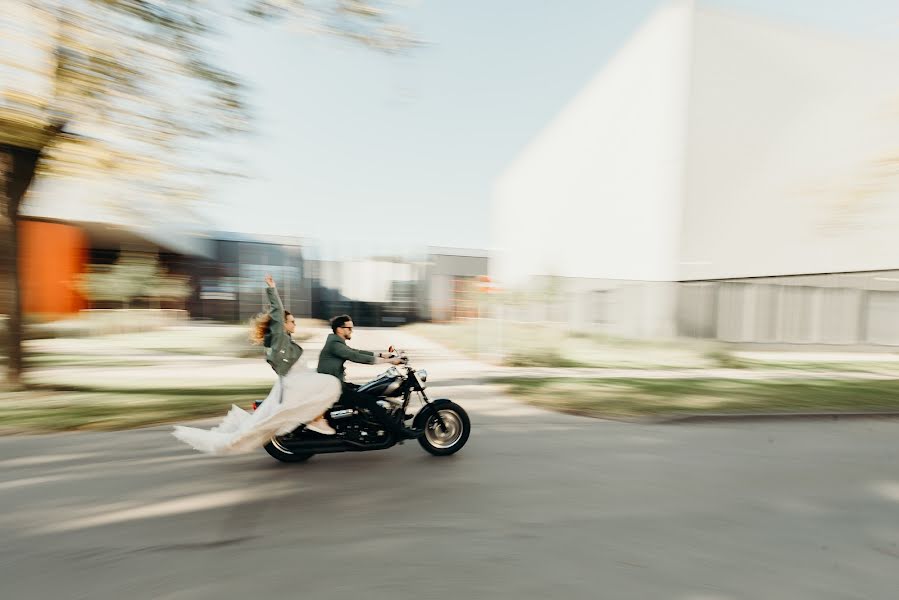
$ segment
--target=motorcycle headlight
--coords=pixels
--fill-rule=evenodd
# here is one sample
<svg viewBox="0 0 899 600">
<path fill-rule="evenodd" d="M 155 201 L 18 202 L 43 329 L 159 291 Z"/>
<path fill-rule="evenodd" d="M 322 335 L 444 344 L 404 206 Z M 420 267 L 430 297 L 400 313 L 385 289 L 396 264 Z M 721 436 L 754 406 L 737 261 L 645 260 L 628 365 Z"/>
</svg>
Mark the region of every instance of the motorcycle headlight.
<svg viewBox="0 0 899 600">
<path fill-rule="evenodd" d="M 426 387 L 426 385 L 428 374 L 426 370 L 421 370 L 416 372 L 416 375 L 419 381 L 422 385 L 422 388 Z"/>
</svg>

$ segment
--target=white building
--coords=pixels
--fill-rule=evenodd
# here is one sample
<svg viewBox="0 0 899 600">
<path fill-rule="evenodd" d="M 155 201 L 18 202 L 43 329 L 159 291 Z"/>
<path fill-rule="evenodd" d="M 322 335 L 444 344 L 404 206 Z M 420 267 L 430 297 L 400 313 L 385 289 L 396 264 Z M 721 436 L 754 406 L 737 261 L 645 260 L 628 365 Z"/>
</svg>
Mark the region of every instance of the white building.
<svg viewBox="0 0 899 600">
<path fill-rule="evenodd" d="M 713 10 L 680 0 L 660 8 L 571 103 L 541 132 L 497 181 L 494 195 L 492 277 L 505 287 L 532 286 L 536 277 L 561 277 L 565 288 L 563 312 L 571 322 L 591 322 L 611 333 L 642 336 L 694 335 L 735 341 L 899 344 L 899 273 L 899 265 L 899 46 L 885 42 L 855 39 Z"/>
</svg>

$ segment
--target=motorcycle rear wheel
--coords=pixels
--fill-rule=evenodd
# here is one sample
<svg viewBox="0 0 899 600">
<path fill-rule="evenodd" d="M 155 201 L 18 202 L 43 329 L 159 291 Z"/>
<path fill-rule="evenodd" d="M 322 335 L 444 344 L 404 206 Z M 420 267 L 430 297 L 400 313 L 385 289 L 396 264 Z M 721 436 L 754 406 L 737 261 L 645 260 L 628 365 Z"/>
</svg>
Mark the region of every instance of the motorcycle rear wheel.
<svg viewBox="0 0 899 600">
<path fill-rule="evenodd" d="M 269 455 L 282 462 L 293 463 L 305 462 L 315 454 L 313 453 L 296 453 L 289 450 L 285 445 L 281 444 L 277 436 L 272 438 L 270 442 L 263 447 Z"/>
</svg>

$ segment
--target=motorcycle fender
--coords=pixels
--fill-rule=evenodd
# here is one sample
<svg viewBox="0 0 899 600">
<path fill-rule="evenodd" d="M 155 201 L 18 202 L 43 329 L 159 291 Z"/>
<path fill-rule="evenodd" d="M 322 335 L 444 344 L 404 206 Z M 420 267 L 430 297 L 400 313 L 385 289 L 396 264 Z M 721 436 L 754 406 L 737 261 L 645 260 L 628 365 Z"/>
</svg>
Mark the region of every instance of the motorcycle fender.
<svg viewBox="0 0 899 600">
<path fill-rule="evenodd" d="M 452 403 L 451 399 L 437 399 L 432 401 L 417 413 L 413 422 L 413 428 L 423 428 L 429 416 L 443 405 Z"/>
</svg>

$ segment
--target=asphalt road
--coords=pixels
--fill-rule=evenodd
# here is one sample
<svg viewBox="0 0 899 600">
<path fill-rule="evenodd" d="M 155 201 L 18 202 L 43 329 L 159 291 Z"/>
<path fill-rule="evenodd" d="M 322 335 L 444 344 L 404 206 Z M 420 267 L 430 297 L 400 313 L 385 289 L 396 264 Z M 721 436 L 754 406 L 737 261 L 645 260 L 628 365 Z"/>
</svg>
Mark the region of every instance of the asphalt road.
<svg viewBox="0 0 899 600">
<path fill-rule="evenodd" d="M 464 364 L 455 360 L 449 387 L 438 386 L 439 363 L 431 364 L 434 396 L 451 396 L 471 411 L 474 431 L 467 447 L 449 459 L 430 457 L 413 442 L 382 452 L 320 456 L 302 465 L 280 465 L 263 452 L 232 458 L 201 457 L 159 428 L 113 433 L 84 433 L 0 438 L 0 599 L 186 599 L 275 598 L 337 599 L 476 598 L 578 598 L 707 600 L 899 598 L 899 422 L 886 420 L 729 422 L 688 425 L 630 425 L 559 415 L 522 406 L 464 376 Z"/>
</svg>

